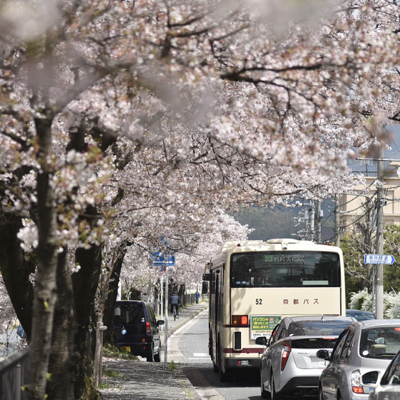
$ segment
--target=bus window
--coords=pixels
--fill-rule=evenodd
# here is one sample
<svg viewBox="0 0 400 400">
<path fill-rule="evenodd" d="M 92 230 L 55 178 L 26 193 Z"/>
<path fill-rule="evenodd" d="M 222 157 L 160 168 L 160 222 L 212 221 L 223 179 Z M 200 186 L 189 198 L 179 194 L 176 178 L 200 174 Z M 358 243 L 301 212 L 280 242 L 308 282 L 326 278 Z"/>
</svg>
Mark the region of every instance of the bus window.
<svg viewBox="0 0 400 400">
<path fill-rule="evenodd" d="M 340 261 L 337 253 L 308 251 L 296 252 L 285 251 L 285 252 L 273 251 L 275 252 L 253 252 L 232 254 L 231 259 L 231 280 L 230 278 L 231 287 L 296 287 L 311 286 L 318 287 L 322 286 L 335 287 L 340 287 Z"/>
</svg>

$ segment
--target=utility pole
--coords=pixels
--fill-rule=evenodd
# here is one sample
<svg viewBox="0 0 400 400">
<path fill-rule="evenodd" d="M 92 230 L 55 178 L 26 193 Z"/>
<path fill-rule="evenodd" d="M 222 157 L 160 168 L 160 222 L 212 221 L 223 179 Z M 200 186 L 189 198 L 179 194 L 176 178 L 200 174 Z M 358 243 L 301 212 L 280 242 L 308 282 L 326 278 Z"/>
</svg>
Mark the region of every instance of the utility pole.
<svg viewBox="0 0 400 400">
<path fill-rule="evenodd" d="M 306 240 L 309 240 L 309 211 L 310 210 L 306 209 L 304 211 L 305 232 L 304 236 Z"/>
<path fill-rule="evenodd" d="M 339 203 L 339 199 L 338 195 L 336 195 L 335 204 L 335 245 L 338 247 L 340 247 L 340 216 Z"/>
<path fill-rule="evenodd" d="M 310 240 L 313 241 L 315 240 L 315 208 L 313 203 L 311 200 L 310 205 L 311 206 L 309 209 L 309 217 L 310 235 Z"/>
<path fill-rule="evenodd" d="M 384 224 L 383 217 L 383 172 L 384 174 L 383 165 L 383 147 L 380 147 L 379 152 L 377 174 L 377 178 L 380 182 L 379 186 L 377 190 L 377 220 L 376 243 L 376 254 L 383 255 L 383 228 Z M 376 319 L 383 319 L 383 264 L 377 264 L 376 283 Z"/>
<path fill-rule="evenodd" d="M 316 200 L 315 215 L 316 236 L 316 241 L 317 243 L 321 243 L 321 223 L 322 215 L 321 206 L 321 202 L 318 200 Z"/>
<path fill-rule="evenodd" d="M 168 306 L 169 302 L 168 285 L 169 281 L 168 274 L 168 269 L 169 271 L 168 265 L 165 265 L 165 295 L 164 299 L 165 305 L 165 325 L 164 346 L 164 363 L 167 364 L 168 346 L 167 347 L 168 341 Z"/>
</svg>

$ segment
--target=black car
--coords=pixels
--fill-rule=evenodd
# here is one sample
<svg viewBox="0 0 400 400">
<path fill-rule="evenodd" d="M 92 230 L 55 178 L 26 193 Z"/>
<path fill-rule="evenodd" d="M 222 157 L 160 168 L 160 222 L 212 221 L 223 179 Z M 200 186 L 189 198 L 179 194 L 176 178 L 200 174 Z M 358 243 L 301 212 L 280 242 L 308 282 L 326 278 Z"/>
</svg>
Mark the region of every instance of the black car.
<svg viewBox="0 0 400 400">
<path fill-rule="evenodd" d="M 346 312 L 346 316 L 348 317 L 352 317 L 359 321 L 367 320 L 376 319 L 375 315 L 372 312 L 360 310 L 351 309 L 347 309 Z"/>
<path fill-rule="evenodd" d="M 161 346 L 161 338 L 159 330 L 159 326 L 165 323 L 161 320 L 157 321 L 152 306 L 142 301 L 130 300 L 128 301 L 117 301 L 115 306 L 113 323 L 116 337 L 116 345 L 127 348 L 133 355 L 144 357 L 151 362 L 155 361 L 160 362 Z"/>
</svg>

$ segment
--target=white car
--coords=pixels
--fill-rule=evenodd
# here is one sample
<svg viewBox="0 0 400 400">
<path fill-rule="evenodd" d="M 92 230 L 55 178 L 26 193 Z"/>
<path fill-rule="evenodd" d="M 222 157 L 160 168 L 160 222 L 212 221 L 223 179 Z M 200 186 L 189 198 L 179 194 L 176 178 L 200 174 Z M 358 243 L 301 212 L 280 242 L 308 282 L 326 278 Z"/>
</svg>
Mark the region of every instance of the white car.
<svg viewBox="0 0 400 400">
<path fill-rule="evenodd" d="M 369 396 L 368 400 L 396 400 L 400 399 L 400 350 L 392 360 L 382 377 L 379 385 L 373 390 Z"/>
<path fill-rule="evenodd" d="M 338 339 L 331 355 L 324 351 L 319 351 L 318 356 L 330 363 L 321 374 L 319 388 L 319 394 L 320 400 L 367 400 L 369 395 L 378 385 L 388 365 L 400 349 L 400 320 L 381 320 L 375 319 L 355 322 L 345 329 Z"/>
<path fill-rule="evenodd" d="M 321 349 L 331 350 L 341 332 L 355 320 L 350 317 L 312 316 L 303 316 L 299 317 L 286 317 L 282 319 L 273 331 L 269 340 L 264 337 L 257 338 L 255 343 L 266 346 L 260 361 L 261 394 L 262 398 L 269 398 L 278 399 L 288 395 L 317 394 L 320 374 L 327 363 L 317 357 L 317 351 Z"/>
</svg>

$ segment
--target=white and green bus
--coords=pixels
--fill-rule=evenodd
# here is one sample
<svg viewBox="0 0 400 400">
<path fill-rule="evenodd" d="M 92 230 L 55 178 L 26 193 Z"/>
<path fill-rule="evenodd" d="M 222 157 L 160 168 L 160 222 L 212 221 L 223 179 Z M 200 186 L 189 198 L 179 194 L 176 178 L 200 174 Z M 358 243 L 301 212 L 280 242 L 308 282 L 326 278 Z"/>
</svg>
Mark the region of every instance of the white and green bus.
<svg viewBox="0 0 400 400">
<path fill-rule="evenodd" d="M 255 339 L 260 336 L 269 337 L 276 324 L 285 316 L 316 315 L 346 316 L 344 267 L 342 251 L 339 247 L 316 244 L 310 241 L 302 241 L 291 239 L 273 239 L 266 242 L 260 241 L 229 242 L 224 245 L 219 253 L 214 256 L 206 266 L 204 280 L 209 281 L 209 352 L 214 365 L 214 371 L 220 373 L 220 380 L 224 382 L 230 370 L 241 368 L 258 368 L 262 347 L 255 344 Z"/>
</svg>

